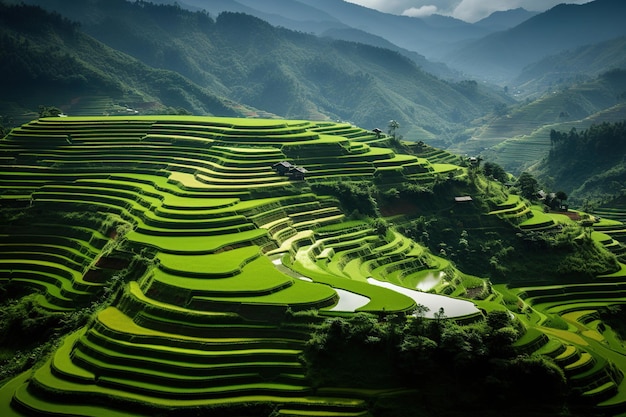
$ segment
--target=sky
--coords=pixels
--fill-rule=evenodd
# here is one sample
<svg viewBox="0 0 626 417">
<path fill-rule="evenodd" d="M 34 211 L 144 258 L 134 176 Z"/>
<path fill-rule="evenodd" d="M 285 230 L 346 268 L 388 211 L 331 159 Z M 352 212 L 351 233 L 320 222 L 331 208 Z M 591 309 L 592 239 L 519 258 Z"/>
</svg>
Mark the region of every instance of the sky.
<svg viewBox="0 0 626 417">
<path fill-rule="evenodd" d="M 521 7 L 530 11 L 544 11 L 561 3 L 584 4 L 591 0 L 345 0 L 370 8 L 379 10 L 388 13 L 418 17 L 424 17 L 435 13 L 453 17 L 470 22 L 478 21 L 496 11 L 502 11 Z"/>
</svg>

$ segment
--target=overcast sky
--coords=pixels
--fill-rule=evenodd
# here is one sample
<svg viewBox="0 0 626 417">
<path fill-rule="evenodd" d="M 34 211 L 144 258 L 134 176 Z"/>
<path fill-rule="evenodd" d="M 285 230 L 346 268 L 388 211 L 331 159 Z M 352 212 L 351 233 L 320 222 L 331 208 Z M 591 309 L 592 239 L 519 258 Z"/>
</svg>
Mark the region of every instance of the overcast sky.
<svg viewBox="0 0 626 417">
<path fill-rule="evenodd" d="M 522 7 L 531 11 L 544 11 L 561 3 L 583 4 L 591 0 L 345 0 L 350 2 L 389 13 L 419 17 L 430 15 L 434 13 L 452 16 L 456 18 L 470 22 L 474 22 L 483 18 L 496 11 L 502 11 Z"/>
</svg>

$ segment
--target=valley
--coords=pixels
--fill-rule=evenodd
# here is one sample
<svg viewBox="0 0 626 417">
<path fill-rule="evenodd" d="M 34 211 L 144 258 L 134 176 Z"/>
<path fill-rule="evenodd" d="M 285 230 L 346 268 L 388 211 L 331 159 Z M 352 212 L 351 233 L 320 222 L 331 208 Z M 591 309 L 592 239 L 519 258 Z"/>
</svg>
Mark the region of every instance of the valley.
<svg viewBox="0 0 626 417">
<path fill-rule="evenodd" d="M 626 413 L 626 356 L 623 306 L 626 302 L 626 240 L 623 156 L 626 84 L 622 1 L 608 0 L 559 5 L 542 11 L 504 10 L 473 23 L 438 14 L 422 17 L 393 15 L 340 0 L 127 1 L 123 0 L 0 0 L 0 310 L 0 415 L 13 417 L 64 416 L 372 416 L 620 416 Z"/>
</svg>

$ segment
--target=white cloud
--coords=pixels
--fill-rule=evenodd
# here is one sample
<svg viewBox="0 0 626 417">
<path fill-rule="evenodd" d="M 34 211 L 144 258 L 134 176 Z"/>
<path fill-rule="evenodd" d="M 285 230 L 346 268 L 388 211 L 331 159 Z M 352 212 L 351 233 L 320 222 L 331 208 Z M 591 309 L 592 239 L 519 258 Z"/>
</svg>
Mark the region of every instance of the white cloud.
<svg viewBox="0 0 626 417">
<path fill-rule="evenodd" d="M 345 0 L 347 1 L 389 13 L 418 17 L 427 16 L 434 13 L 451 16 L 471 22 L 474 22 L 483 18 L 496 11 L 503 11 L 520 7 L 533 11 L 544 11 L 561 3 L 566 3 L 583 4 L 592 0 L 468 0 Z"/>
<path fill-rule="evenodd" d="M 424 17 L 429 16 L 438 12 L 437 6 L 433 5 L 426 5 L 419 7 L 412 7 L 403 11 L 401 15 L 412 17 Z"/>
<path fill-rule="evenodd" d="M 498 10 L 505 10 L 518 7 L 518 5 L 513 5 L 513 3 L 519 3 L 519 1 L 510 1 L 508 0 L 496 2 L 486 2 L 483 0 L 464 0 L 452 11 L 451 15 L 456 18 L 470 22 L 474 22 Z"/>
</svg>

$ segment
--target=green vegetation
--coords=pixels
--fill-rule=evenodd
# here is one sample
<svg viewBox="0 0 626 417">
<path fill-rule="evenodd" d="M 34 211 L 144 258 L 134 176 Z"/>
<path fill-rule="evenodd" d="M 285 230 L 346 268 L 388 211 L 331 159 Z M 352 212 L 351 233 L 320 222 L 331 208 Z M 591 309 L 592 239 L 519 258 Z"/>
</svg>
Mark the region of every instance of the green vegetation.
<svg viewBox="0 0 626 417">
<path fill-rule="evenodd" d="M 3 89 L 0 113 L 22 119 L 24 110 L 36 111 L 41 104 L 54 105 L 71 115 L 132 114 L 209 114 L 226 116 L 273 117 L 321 120 L 347 120 L 370 129 L 380 126 L 384 131 L 388 120 L 397 119 L 404 137 L 411 139 L 450 137 L 469 121 L 488 113 L 496 106 L 512 103 L 512 99 L 483 85 L 470 89 L 444 81 L 425 72 L 412 61 L 399 53 L 359 43 L 331 40 L 271 25 L 249 15 L 228 12 L 213 16 L 201 11 L 191 12 L 176 5 L 115 0 L 85 4 L 52 0 L 36 3 L 57 13 L 50 14 L 37 7 L 22 5 L 1 5 L 0 59 L 7 64 L 0 71 Z"/>
<path fill-rule="evenodd" d="M 430 415 L 428 410 L 436 410 L 437 414 L 456 415 L 460 411 L 497 416 L 495 409 L 514 409 L 514 415 L 534 415 L 539 412 L 561 412 L 565 401 L 566 381 L 563 371 L 548 357 L 516 355 L 514 346 L 520 330 L 507 312 L 497 310 L 488 314 L 485 321 L 470 325 L 461 326 L 445 319 L 445 312 L 441 311 L 439 317 L 433 320 L 425 320 L 418 310 L 416 314 L 405 319 L 389 317 L 382 321 L 373 316 L 360 313 L 348 319 L 338 318 L 329 319 L 317 327 L 305 350 L 305 358 L 313 384 L 320 387 L 325 385 L 357 387 L 363 390 L 385 387 L 405 387 L 413 390 L 411 400 L 399 396 L 404 415 L 411 416 Z M 526 392 L 528 385 L 533 385 L 533 402 L 528 401 Z M 386 400 L 382 399 L 373 407 L 383 407 Z M 446 386 L 445 392 L 455 395 L 445 395 L 439 387 Z"/>
<path fill-rule="evenodd" d="M 459 154 L 482 155 L 485 159 L 499 164 L 507 171 L 518 175 L 525 170 L 538 174 L 531 167 L 541 160 L 547 157 L 552 148 L 551 130 L 567 134 L 573 129 L 579 132 L 587 130 L 598 130 L 597 125 L 620 123 L 625 119 L 625 108 L 626 72 L 622 69 L 606 70 L 610 68 L 624 67 L 622 63 L 612 67 L 606 67 L 591 78 L 565 82 L 566 86 L 558 87 L 553 84 L 539 90 L 540 96 L 530 100 L 521 101 L 509 107 L 506 113 L 497 117 L 479 120 L 463 133 L 459 133 L 456 141 L 449 146 L 449 150 Z M 562 176 L 567 181 L 571 181 L 572 188 L 563 186 L 565 192 L 572 191 L 584 182 L 579 174 L 587 171 L 578 169 L 579 173 L 570 170 L 571 176 Z M 555 177 L 562 169 L 558 163 L 545 166 L 552 171 L 544 176 L 537 176 L 542 182 L 551 177 L 556 181 L 552 184 L 561 186 Z M 544 82 L 556 73 L 550 73 L 537 76 L 538 82 Z M 534 90 L 532 86 L 523 86 L 519 87 L 523 94 Z M 596 62 L 586 55 L 578 58 L 590 62 Z M 568 147 L 564 154 L 574 151 L 575 147 Z M 581 153 L 579 158 L 585 159 L 587 154 Z M 572 74 L 561 77 L 561 81 Z M 558 65 L 562 68 L 563 63 L 559 61 Z"/>
<path fill-rule="evenodd" d="M 558 208 L 539 203 L 521 180 L 513 187 L 496 164 L 459 158 L 423 144 L 412 145 L 347 124 L 298 120 L 178 116 L 44 117 L 13 129 L 0 143 L 0 220 L 0 282 L 2 317 L 0 409 L 18 417 L 49 413 L 91 415 L 194 415 L 200 412 L 259 415 L 435 415 L 466 410 L 492 416 L 492 405 L 515 407 L 519 415 L 535 415 L 541 410 L 573 416 L 605 411 L 624 402 L 621 385 L 625 369 L 615 306 L 625 301 L 624 266 L 617 261 L 619 221 L 594 222 L 588 214 L 559 209 L 568 194 L 555 193 Z M 307 169 L 303 180 L 290 177 L 276 167 L 282 161 Z M 533 192 L 537 181 L 528 173 Z M 535 388 L 529 402 L 527 386 Z"/>
<path fill-rule="evenodd" d="M 573 127 L 568 133 L 552 129 L 550 135 L 551 148 L 548 156 L 532 169 L 538 178 L 550 181 L 559 185 L 571 200 L 580 204 L 585 201 L 590 204 L 606 201 L 619 196 L 623 193 L 622 185 L 625 173 L 622 158 L 625 149 L 623 144 L 626 137 L 626 122 L 595 124 L 580 132 Z M 581 169 L 582 165 L 587 168 Z"/>
</svg>

